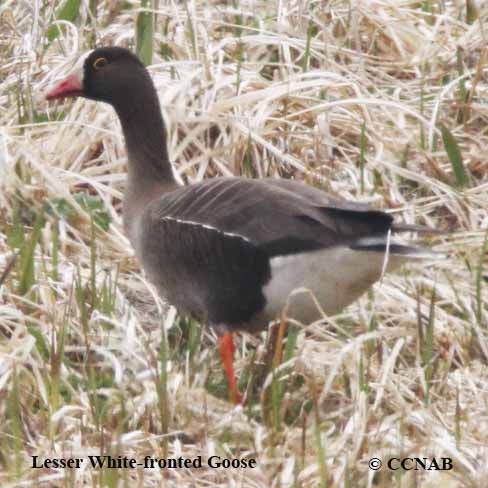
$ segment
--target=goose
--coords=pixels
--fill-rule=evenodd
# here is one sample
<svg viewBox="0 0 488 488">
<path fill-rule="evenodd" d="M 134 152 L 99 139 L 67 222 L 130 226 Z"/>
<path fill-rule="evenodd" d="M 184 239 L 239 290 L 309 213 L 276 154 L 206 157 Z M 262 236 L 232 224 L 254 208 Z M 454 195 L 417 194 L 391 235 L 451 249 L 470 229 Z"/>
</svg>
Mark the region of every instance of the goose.
<svg viewBox="0 0 488 488">
<path fill-rule="evenodd" d="M 169 158 L 165 127 L 156 90 L 148 71 L 135 54 L 121 47 L 101 47 L 90 52 L 69 75 L 45 94 L 47 100 L 81 97 L 110 104 L 121 122 L 128 158 L 128 175 L 123 201 L 123 220 L 124 230 L 146 275 L 164 299 L 181 313 L 195 318 L 214 329 L 218 337 L 218 347 L 227 379 L 230 400 L 235 403 L 241 402 L 233 367 L 234 344 L 232 335 L 236 331 L 256 332 L 266 328 L 270 321 L 280 318 L 286 310 L 286 317 L 307 324 L 322 317 L 321 313 L 335 315 L 356 300 L 388 271 L 396 270 L 406 261 L 433 256 L 428 250 L 397 242 L 392 236 L 402 232 L 437 231 L 424 227 L 394 222 L 391 215 L 362 204 L 331 196 L 319 189 L 295 180 L 274 178 L 252 179 L 241 177 L 218 177 L 183 186 L 177 181 Z"/>
</svg>

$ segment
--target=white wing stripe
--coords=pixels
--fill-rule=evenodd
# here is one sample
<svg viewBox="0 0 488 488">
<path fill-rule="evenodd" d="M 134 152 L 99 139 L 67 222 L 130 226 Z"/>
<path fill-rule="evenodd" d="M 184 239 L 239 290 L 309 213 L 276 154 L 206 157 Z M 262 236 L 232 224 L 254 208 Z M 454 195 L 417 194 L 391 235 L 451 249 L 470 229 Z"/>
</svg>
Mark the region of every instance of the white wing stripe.
<svg viewBox="0 0 488 488">
<path fill-rule="evenodd" d="M 164 216 L 161 220 L 170 220 L 182 224 L 201 227 L 207 229 L 215 231 L 223 235 L 230 237 L 236 237 L 241 239 L 251 244 L 251 240 L 244 236 L 230 232 L 226 232 L 219 229 L 210 225 L 192 221 L 188 220 L 179 219 L 174 217 L 168 216 Z"/>
</svg>

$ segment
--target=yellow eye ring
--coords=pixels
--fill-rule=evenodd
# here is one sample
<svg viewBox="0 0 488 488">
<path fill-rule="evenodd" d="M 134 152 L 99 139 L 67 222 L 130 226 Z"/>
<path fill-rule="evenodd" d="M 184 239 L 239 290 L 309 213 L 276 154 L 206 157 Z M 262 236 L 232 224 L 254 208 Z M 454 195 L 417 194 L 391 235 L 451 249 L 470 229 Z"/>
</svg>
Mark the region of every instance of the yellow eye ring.
<svg viewBox="0 0 488 488">
<path fill-rule="evenodd" d="M 93 63 L 93 68 L 97 70 L 103 67 L 108 63 L 107 59 L 103 57 L 98 57 Z"/>
</svg>

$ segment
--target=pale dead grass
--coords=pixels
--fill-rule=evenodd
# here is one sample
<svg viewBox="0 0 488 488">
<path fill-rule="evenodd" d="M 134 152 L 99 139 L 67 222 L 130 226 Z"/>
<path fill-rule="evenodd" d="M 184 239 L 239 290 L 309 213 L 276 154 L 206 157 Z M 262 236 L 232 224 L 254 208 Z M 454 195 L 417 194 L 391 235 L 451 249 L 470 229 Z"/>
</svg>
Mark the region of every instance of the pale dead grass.
<svg viewBox="0 0 488 488">
<path fill-rule="evenodd" d="M 385 279 L 369 294 L 338 317 L 300 328 L 295 354 L 283 370 L 288 377 L 303 377 L 302 386 L 288 387 L 280 409 L 291 419 L 279 432 L 264 417 L 266 403 L 255 394 L 250 407 L 236 408 L 206 391 L 207 379 L 222 375 L 210 337 L 205 336 L 194 358 L 183 350 L 172 354 L 168 366 L 166 413 L 162 414 L 157 373 L 162 325 L 169 334 L 177 327 L 174 311 L 162 304 L 142 276 L 121 228 L 120 203 L 125 175 L 125 149 L 116 117 L 108 106 L 81 100 L 58 107 L 43 105 L 38 96 L 88 50 L 89 18 L 85 6 L 76 27 L 71 24 L 61 42 L 42 47 L 51 7 L 39 11 L 37 3 L 5 1 L 1 7 L 0 115 L 0 275 L 14 252 L 6 241 L 15 208 L 20 208 L 28 225 L 27 209 L 39 209 L 48 199 L 63 198 L 76 209 L 76 218 L 59 221 L 59 278 L 50 276 L 54 219 L 48 218 L 35 253 L 35 283 L 31 294 L 19 296 L 17 268 L 11 271 L 0 289 L 0 393 L 2 486 L 116 486 L 124 481 L 131 486 L 287 487 L 340 486 L 486 486 L 488 460 L 487 279 L 477 288 L 477 270 L 486 257 L 480 256 L 488 222 L 487 77 L 483 51 L 486 45 L 488 10 L 484 6 L 476 23 L 465 24 L 465 2 L 434 4 L 434 16 L 421 10 L 419 2 L 371 1 L 354 6 L 341 0 L 329 3 L 243 1 L 235 8 L 223 2 L 160 2 L 154 44 L 167 43 L 173 55 L 168 61 L 156 53 L 151 71 L 164 108 L 172 160 L 182 179 L 190 182 L 217 175 L 294 177 L 348 198 L 391 209 L 400 220 L 454 230 L 454 234 L 434 240 L 431 245 L 448 256 L 442 262 L 414 264 Z M 134 457 L 250 456 L 259 460 L 257 469 L 97 471 L 93 470 L 31 470 L 30 455 L 85 457 L 102 451 Z M 85 328 L 72 286 L 78 272 L 86 284 L 90 279 L 90 217 L 72 195 L 79 190 L 98 195 L 113 222 L 107 232 L 97 229 L 97 289 L 108 275 L 118 275 L 113 314 L 94 310 Z M 101 43 L 123 45 L 132 42 L 137 2 L 132 9 L 116 11 L 117 2 L 100 2 L 96 33 Z M 385 461 L 390 456 L 452 457 L 453 471 L 372 472 L 366 464 L 373 455 Z M 458 190 L 436 125 L 441 120 L 458 140 L 471 181 L 468 189 Z M 427 386 L 418 323 L 425 330 L 432 309 L 435 313 L 431 380 Z M 248 366 L 253 349 L 261 361 L 265 355 L 264 333 L 261 338 L 241 338 L 236 365 L 238 373 Z M 471 92 L 468 119 L 456 119 L 462 107 L 458 91 L 461 78 Z M 364 192 L 360 192 L 360 141 L 363 122 L 366 137 Z M 37 329 L 49 347 L 47 357 L 41 352 L 31 329 Z M 89 364 L 107 380 L 90 387 Z M 315 28 L 309 44 L 309 61 L 304 63 L 310 18 Z M 64 329 L 64 357 L 59 366 L 55 361 Z M 455 48 L 461 47 L 463 74 L 458 71 Z M 321 475 L 320 450 L 324 449 L 326 474 Z M 236 34 L 238 14 L 245 25 L 239 38 Z M 65 110 L 63 121 L 53 120 L 56 110 Z M 48 117 L 46 123 L 35 118 L 34 112 Z M 240 45 L 244 60 L 238 65 Z M 105 413 L 95 410 L 98 401 Z"/>
</svg>

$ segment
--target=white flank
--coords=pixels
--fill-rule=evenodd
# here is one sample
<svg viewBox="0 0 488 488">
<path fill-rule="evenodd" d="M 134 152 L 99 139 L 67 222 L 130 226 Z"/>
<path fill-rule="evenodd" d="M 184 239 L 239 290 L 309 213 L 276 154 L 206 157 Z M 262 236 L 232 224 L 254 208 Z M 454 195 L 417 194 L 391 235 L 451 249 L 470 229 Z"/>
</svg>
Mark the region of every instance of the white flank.
<svg viewBox="0 0 488 488">
<path fill-rule="evenodd" d="M 311 322 L 320 318 L 320 313 L 313 297 L 319 302 L 322 309 L 327 315 L 333 315 L 337 313 L 360 296 L 375 282 L 381 277 L 385 257 L 384 253 L 369 251 L 353 250 L 348 247 L 336 247 L 308 253 L 272 258 L 271 263 L 272 278 L 264 289 L 267 304 L 265 312 L 266 316 L 280 316 L 288 300 L 287 316 L 305 323 Z M 391 271 L 399 267 L 409 257 L 389 254 L 387 271 Z M 303 287 L 311 292 L 301 291 L 290 296 L 293 291 Z"/>
</svg>

